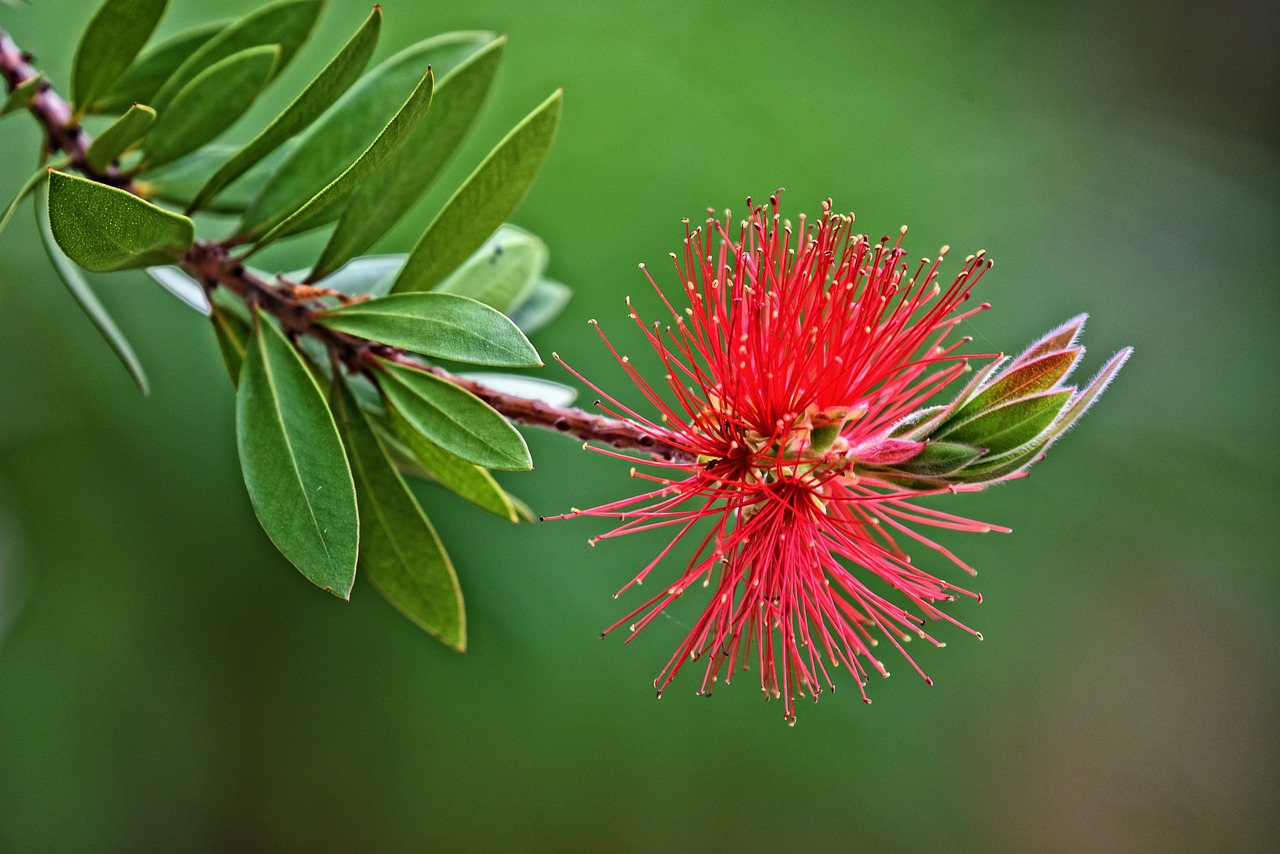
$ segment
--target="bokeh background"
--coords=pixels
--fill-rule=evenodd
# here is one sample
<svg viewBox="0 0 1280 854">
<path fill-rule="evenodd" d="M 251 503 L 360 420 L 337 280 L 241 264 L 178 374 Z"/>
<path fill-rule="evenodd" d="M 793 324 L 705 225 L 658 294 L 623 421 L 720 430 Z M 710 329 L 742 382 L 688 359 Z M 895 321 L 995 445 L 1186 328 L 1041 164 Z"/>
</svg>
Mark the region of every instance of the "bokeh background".
<svg viewBox="0 0 1280 854">
<path fill-rule="evenodd" d="M 282 560 L 259 530 L 240 482 L 233 436 L 233 397 L 206 322 L 137 273 L 95 279 L 149 369 L 154 394 L 143 400 L 48 269 L 26 208 L 0 239 L 0 850 L 558 850 L 1264 851 L 1280 841 L 1277 404 L 1278 38 L 1276 6 L 1254 1 L 1143 3 L 544 2 L 388 3 L 380 56 L 436 31 L 487 27 L 511 34 L 504 69 L 484 119 L 438 189 L 382 249 L 402 249 L 493 142 L 556 86 L 566 88 L 566 114 L 549 163 L 515 219 L 551 244 L 551 275 L 576 287 L 575 302 L 535 343 L 612 382 L 618 377 L 585 322 L 596 317 L 632 350 L 622 297 L 645 292 L 637 261 L 659 269 L 682 236 L 680 221 L 785 187 L 787 210 L 815 212 L 828 195 L 876 235 L 910 223 L 910 253 L 986 248 L 998 262 L 980 294 L 997 307 L 969 324 L 980 345 L 1011 351 L 1076 312 L 1089 310 L 1087 374 L 1126 343 L 1137 353 L 1098 407 L 1026 480 L 952 502 L 948 508 L 1014 527 L 1014 536 L 944 535 L 976 567 L 984 604 L 958 603 L 954 614 L 985 632 L 984 643 L 942 626 L 948 649 L 913 649 L 937 685 L 927 688 L 902 661 L 862 705 L 852 685 L 802 708 L 796 728 L 745 679 L 705 700 L 688 672 L 657 702 L 650 683 L 686 626 L 679 612 L 627 645 L 597 635 L 628 606 L 609 597 L 655 549 L 653 539 L 585 544 L 603 525 L 586 520 L 509 527 L 473 508 L 426 491 L 465 586 L 471 650 L 459 657 L 420 633 L 363 584 L 347 606 L 317 591 Z M 528 433 L 538 470 L 503 480 L 542 514 L 605 501 L 632 489 L 624 467 L 555 436 Z M 64 90 L 76 33 L 96 5 L 88 0 L 35 0 L 0 20 Z M 362 0 L 333 0 L 312 44 L 236 134 L 246 138 L 311 77 L 369 9 Z M 26 118 L 0 123 L 0 196 L 10 197 L 27 175 L 39 137 Z M 161 33 L 255 7 L 175 1 Z M 307 261 L 304 240 L 271 259 L 283 270 Z"/>
</svg>

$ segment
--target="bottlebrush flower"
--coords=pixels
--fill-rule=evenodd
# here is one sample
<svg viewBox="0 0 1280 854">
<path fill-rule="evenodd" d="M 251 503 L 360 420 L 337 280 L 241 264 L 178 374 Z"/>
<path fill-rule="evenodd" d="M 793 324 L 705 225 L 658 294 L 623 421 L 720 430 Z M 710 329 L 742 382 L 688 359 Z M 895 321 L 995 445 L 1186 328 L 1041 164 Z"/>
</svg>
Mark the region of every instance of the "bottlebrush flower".
<svg viewBox="0 0 1280 854">
<path fill-rule="evenodd" d="M 600 334 L 655 413 L 636 412 L 573 371 L 602 396 L 601 409 L 630 423 L 666 451 L 631 474 L 656 485 L 642 494 L 571 514 L 617 518 L 623 523 L 591 542 L 658 527 L 672 530 L 673 540 L 618 593 L 642 584 L 682 539 L 693 538 L 693 554 L 680 574 L 604 633 L 628 624 L 631 638 L 693 586 L 711 588 L 709 604 L 655 681 L 659 695 L 687 662 L 704 661 L 700 693 L 709 694 L 722 672 L 727 685 L 736 669 L 755 665 L 765 695 L 781 699 L 785 718 L 794 724 L 797 698 L 836 688 L 831 671 L 843 666 L 853 673 L 864 701 L 868 671 L 889 675 L 874 649 L 884 637 L 929 681 L 902 645 L 914 635 L 943 647 L 924 627 L 932 620 L 945 620 L 977 635 L 939 607 L 961 596 L 980 597 L 915 565 L 898 540 L 916 541 L 970 574 L 972 568 L 916 528 L 921 526 L 979 532 L 1008 530 L 914 504 L 921 495 L 969 491 L 1019 476 L 1094 400 L 1129 355 L 1121 352 L 1083 392 L 1062 384 L 1084 349 L 1075 345 L 1083 315 L 1048 334 L 1006 367 L 1002 355 L 962 356 L 956 326 L 986 305 L 961 309 L 990 263 L 981 252 L 968 257 L 950 285 L 941 285 L 938 270 L 947 249 L 911 268 L 904 262 L 903 234 L 874 241 L 854 232 L 852 215 L 834 214 L 828 201 L 818 222 L 784 223 L 776 195 L 767 207 L 754 207 L 734 238 L 728 214 L 686 233 L 684 256 L 671 255 L 688 304 L 678 308 L 645 270 L 673 320 L 650 325 L 630 310 L 666 373 L 653 385 Z M 965 372 L 970 358 L 993 358 L 950 405 L 923 408 L 929 399 Z"/>
</svg>

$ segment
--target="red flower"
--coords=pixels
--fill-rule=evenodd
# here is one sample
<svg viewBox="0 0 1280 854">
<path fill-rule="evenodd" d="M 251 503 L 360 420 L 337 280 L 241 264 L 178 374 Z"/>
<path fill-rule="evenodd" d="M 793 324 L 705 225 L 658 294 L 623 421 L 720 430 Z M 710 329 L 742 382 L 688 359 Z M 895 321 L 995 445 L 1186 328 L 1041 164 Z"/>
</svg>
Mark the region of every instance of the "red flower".
<svg viewBox="0 0 1280 854">
<path fill-rule="evenodd" d="M 927 620 L 953 620 L 938 605 L 972 594 L 915 565 L 896 540 L 902 536 L 925 545 L 968 572 L 972 569 L 912 525 L 975 531 L 1005 530 L 911 503 L 919 494 L 980 489 L 986 481 L 1017 476 L 1032 457 L 988 478 L 951 477 L 987 452 L 978 442 L 932 442 L 953 420 L 971 424 L 973 413 L 959 406 L 992 384 L 974 384 L 946 411 L 920 410 L 927 400 L 967 369 L 954 328 L 984 306 L 959 310 L 989 263 L 981 253 L 969 257 L 951 284 L 940 285 L 938 267 L 947 250 L 911 269 L 904 261 L 901 236 L 873 241 L 853 230 L 853 217 L 833 213 L 829 201 L 817 223 L 781 221 L 776 195 L 767 208 L 754 208 L 734 239 L 728 217 L 687 233 L 683 260 L 672 254 L 689 305 L 679 308 L 661 296 L 675 322 L 649 326 L 632 307 L 632 315 L 666 370 L 657 389 L 604 339 L 658 416 L 646 417 L 601 391 L 603 410 L 634 425 L 669 451 L 632 475 L 657 484 L 643 494 L 572 514 L 617 518 L 623 523 L 597 540 L 660 527 L 673 529 L 673 542 L 618 593 L 641 584 L 680 540 L 694 536 L 697 545 L 682 574 L 608 630 L 628 624 L 632 637 L 692 586 L 713 587 L 708 606 L 655 681 L 659 695 L 687 662 L 703 661 L 702 693 L 708 694 L 722 671 L 727 685 L 736 669 L 754 665 L 765 693 L 782 699 L 785 718 L 794 724 L 796 698 L 836 688 L 830 670 L 844 666 L 855 676 L 864 700 L 867 671 L 889 675 L 874 649 L 884 637 L 924 676 L 901 644 L 913 635 L 941 646 L 925 629 Z M 1027 397 L 1008 393 L 994 402 L 1027 408 L 1048 395 L 1054 408 L 1049 424 L 1036 429 L 1032 458 L 1047 446 L 1054 417 L 1083 396 L 1056 386 L 1079 352 L 1072 349 L 1068 365 Z M 1066 342 L 1046 335 L 1041 350 L 1072 345 L 1079 319 Z M 978 415 L 992 415 L 991 392 Z M 996 433 L 1009 432 L 1007 416 Z M 919 435 L 921 422 L 934 433 Z"/>
</svg>

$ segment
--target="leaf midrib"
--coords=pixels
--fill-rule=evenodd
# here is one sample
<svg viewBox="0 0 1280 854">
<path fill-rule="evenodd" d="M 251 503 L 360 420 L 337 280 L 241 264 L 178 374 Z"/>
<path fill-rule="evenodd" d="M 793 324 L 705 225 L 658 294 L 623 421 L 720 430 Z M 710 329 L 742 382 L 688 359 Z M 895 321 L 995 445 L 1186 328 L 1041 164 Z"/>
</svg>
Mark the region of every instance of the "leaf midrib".
<svg viewBox="0 0 1280 854">
<path fill-rule="evenodd" d="M 286 426 L 275 379 L 267 352 L 264 335 L 260 330 L 259 337 L 259 345 L 263 358 L 264 371 L 271 394 L 274 409 L 289 456 L 289 462 L 296 476 L 295 480 L 299 486 L 310 517 L 325 554 L 331 571 L 336 569 L 336 564 L 318 520 L 300 470 L 298 466 L 293 444 Z"/>
</svg>

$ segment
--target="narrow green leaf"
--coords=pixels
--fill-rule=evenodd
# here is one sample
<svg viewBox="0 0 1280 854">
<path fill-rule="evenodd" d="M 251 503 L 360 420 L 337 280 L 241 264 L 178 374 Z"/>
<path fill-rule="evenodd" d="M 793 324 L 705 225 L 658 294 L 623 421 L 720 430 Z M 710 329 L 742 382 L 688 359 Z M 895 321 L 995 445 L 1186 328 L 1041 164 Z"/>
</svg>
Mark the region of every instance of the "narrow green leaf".
<svg viewBox="0 0 1280 854">
<path fill-rule="evenodd" d="M 266 45 L 247 49 L 219 61 L 205 69 L 175 95 L 171 104 L 159 117 L 143 144 L 145 152 L 143 170 L 174 160 L 193 151 L 218 136 L 233 124 L 247 111 L 270 78 L 280 58 L 280 46 Z"/>
<path fill-rule="evenodd" d="M 1133 348 L 1126 347 L 1111 358 L 1108 362 L 1080 393 L 1076 395 L 1064 410 L 1050 432 L 1050 440 L 1054 440 L 1073 425 L 1091 406 L 1107 387 L 1132 354 Z"/>
<path fill-rule="evenodd" d="M 203 147 L 178 161 L 161 166 L 134 180 L 134 188 L 147 197 L 185 207 L 190 204 L 212 174 L 238 150 L 235 146 L 214 143 Z M 269 179 L 281 161 L 294 146 L 290 140 L 220 192 L 216 198 L 205 203 L 204 208 L 209 213 L 240 214 L 249 206 L 265 181 Z"/>
<path fill-rule="evenodd" d="M 507 498 L 511 503 L 516 513 L 518 520 L 528 523 L 532 523 L 539 520 L 538 515 L 534 513 L 531 507 L 517 496 L 507 493 Z"/>
<path fill-rule="evenodd" d="M 1052 440 L 1047 436 L 1040 436 L 1033 441 L 1001 454 L 993 456 L 990 460 L 985 458 L 978 464 L 966 468 L 948 478 L 950 482 L 976 484 L 989 483 L 1006 478 L 1033 464 Z"/>
<path fill-rule="evenodd" d="M 554 381 L 522 374 L 514 374 L 494 372 L 477 372 L 469 371 L 459 375 L 466 379 L 471 380 L 499 393 L 541 402 L 554 407 L 566 407 L 572 404 L 577 396 L 577 390 L 567 385 Z"/>
<path fill-rule="evenodd" d="M 147 275 L 186 305 L 204 315 L 210 315 L 210 304 L 204 290 L 197 281 L 188 275 L 179 267 L 170 265 L 145 268 Z"/>
<path fill-rule="evenodd" d="M 80 112 L 116 83 L 133 62 L 159 22 L 167 6 L 167 0 L 105 0 L 88 24 L 76 49 L 72 67 L 72 100 Z"/>
<path fill-rule="evenodd" d="M 427 113 L 431 102 L 434 82 L 432 72 L 429 68 L 410 97 L 378 136 L 353 163 L 328 185 L 296 211 L 255 242 L 254 252 L 280 238 L 301 232 L 322 223 L 326 212 L 343 202 L 360 184 L 378 171 L 394 153 L 411 135 Z"/>
<path fill-rule="evenodd" d="M 1047 391 L 1053 388 L 1071 372 L 1083 351 L 1081 347 L 1068 350 L 1053 352 L 1023 363 L 1004 372 L 998 379 L 982 390 L 955 412 L 941 427 L 944 431 L 964 423 L 999 405 Z"/>
<path fill-rule="evenodd" d="M 322 0 L 282 0 L 263 7 L 226 27 L 190 54 L 148 102 L 163 116 L 171 102 L 182 89 L 200 73 L 219 61 L 253 47 L 279 45 L 281 49 L 279 60 L 272 73 L 272 79 L 285 68 L 311 33 L 323 6 Z"/>
<path fill-rule="evenodd" d="M 1050 426 L 1075 392 L 1073 387 L 1022 399 L 993 409 L 957 427 L 939 432 L 938 438 L 944 438 L 951 442 L 985 448 L 989 454 L 994 455 L 1010 450 L 1030 441 Z"/>
<path fill-rule="evenodd" d="M 125 191 L 50 169 L 49 180 L 49 220 L 52 232 L 62 250 L 81 267 L 97 273 L 171 263 L 194 244 L 194 225 L 190 219 L 155 206 Z"/>
<path fill-rule="evenodd" d="M 156 117 L 155 111 L 147 106 L 135 104 L 91 143 L 86 153 L 86 160 L 94 167 L 103 171 L 149 131 Z"/>
<path fill-rule="evenodd" d="M 912 413 L 902 419 L 892 432 L 893 438 L 904 438 L 920 441 L 942 438 L 938 428 L 957 410 L 1008 360 L 1001 356 L 974 372 L 959 394 L 947 405 L 929 407 Z"/>
<path fill-rule="evenodd" d="M 144 53 L 116 82 L 109 90 L 88 107 L 88 112 L 112 114 L 122 112 L 135 103 L 151 103 L 162 85 L 171 78 L 179 66 L 215 36 L 229 27 L 231 21 L 221 21 L 207 24 L 181 32 Z"/>
<path fill-rule="evenodd" d="M 422 469 L 424 473 L 444 487 L 465 500 L 499 517 L 512 522 L 517 521 L 515 511 L 507 495 L 486 469 L 444 451 L 428 440 L 392 406 L 386 406 L 386 422 L 393 438 Z"/>
<path fill-rule="evenodd" d="M 44 74 L 39 74 L 24 81 L 8 93 L 3 105 L 0 109 L 0 116 L 20 111 L 26 109 L 41 90 L 44 82 Z"/>
<path fill-rule="evenodd" d="M 357 82 L 316 122 L 299 137 L 296 149 L 280 164 L 247 211 L 237 229 L 237 234 L 249 239 L 265 233 L 312 198 L 349 166 L 370 144 L 401 108 L 430 65 L 435 75 L 442 75 L 493 38 L 492 33 L 447 34 L 415 44 L 381 63 Z M 340 208 L 327 212 L 325 222 L 341 214 Z"/>
<path fill-rule="evenodd" d="M 342 49 L 309 85 L 272 123 L 213 174 L 188 207 L 188 213 L 197 209 L 287 140 L 310 125 L 354 83 L 367 64 L 377 43 L 382 17 L 381 8 L 375 6 L 369 17 Z"/>
<path fill-rule="evenodd" d="M 1025 363 L 1053 352 L 1074 347 L 1087 319 L 1087 314 L 1082 313 L 1072 318 L 1043 336 L 1035 342 L 1016 358 L 1010 368 L 1015 368 Z"/>
<path fill-rule="evenodd" d="M 370 295 L 375 296 L 385 296 L 394 278 L 402 268 L 407 254 L 396 254 L 365 256 L 354 259 L 319 282 L 324 286 L 354 296 Z M 307 278 L 308 271 L 304 270 L 288 276 L 292 281 L 300 281 Z"/>
<path fill-rule="evenodd" d="M 938 405 L 913 411 L 896 423 L 889 434 L 890 438 L 912 438 L 918 441 L 922 440 L 918 428 L 925 423 L 944 413 L 946 406 Z"/>
<path fill-rule="evenodd" d="M 506 419 L 474 395 L 429 373 L 382 361 L 383 372 L 378 377 L 380 388 L 387 399 L 424 436 L 444 450 L 468 461 L 488 468 L 526 470 L 532 468 L 532 462 L 522 436 Z"/>
<path fill-rule="evenodd" d="M 475 121 L 493 83 L 507 40 L 499 37 L 439 80 L 432 98 L 431 110 L 407 143 L 392 155 L 382 168 L 367 177 L 348 204 L 313 270 L 314 280 L 322 278 L 374 244 L 415 204 L 445 165 Z"/>
<path fill-rule="evenodd" d="M 561 113 L 562 93 L 557 91 L 510 132 L 453 195 L 412 250 L 404 268 L 392 289 L 393 293 L 428 290 L 441 281 L 460 264 L 506 220 L 524 197 L 545 160 Z"/>
<path fill-rule="evenodd" d="M 313 583 L 341 598 L 348 599 L 355 578 L 358 543 L 358 516 L 353 478 L 333 416 L 319 387 L 297 352 L 272 323 L 257 317 L 243 358 L 236 405 L 237 440 L 242 472 L 255 513 L 268 536 L 282 553 Z"/>
<path fill-rule="evenodd" d="M 48 167 L 39 167 L 27 180 L 0 216 L 0 232 L 2 232 L 15 211 L 22 201 L 47 179 L 49 172 Z"/>
<path fill-rule="evenodd" d="M 129 343 L 110 315 L 91 289 L 79 270 L 59 248 L 50 224 L 48 190 L 42 186 L 37 193 L 35 201 L 36 215 L 43 243 L 57 273 L 83 311 L 118 357 L 144 396 L 149 395 L 149 386 L 144 369 Z"/>
<path fill-rule="evenodd" d="M 353 304 L 319 315 L 320 322 L 334 329 L 426 355 L 475 364 L 512 367 L 534 367 L 542 364 L 537 352 L 520 331 L 505 315 L 478 301 L 449 294 L 428 293 L 394 295 Z"/>
<path fill-rule="evenodd" d="M 549 256 L 545 243 L 533 234 L 505 223 L 486 240 L 478 250 L 433 290 L 437 292 L 457 294 L 478 300 L 505 313 L 527 297 L 546 268 Z"/>
<path fill-rule="evenodd" d="M 432 635 L 459 651 L 466 651 L 466 631 L 463 598 L 454 569 L 437 534 L 391 460 L 385 447 L 342 382 L 338 381 L 331 399 L 351 462 L 362 524 L 358 569 L 400 611 Z"/>
<path fill-rule="evenodd" d="M 538 279 L 526 297 L 506 312 L 513 322 L 528 336 L 542 329 L 556 318 L 567 305 L 572 296 L 572 290 L 567 286 L 557 281 L 546 279 Z"/>
<path fill-rule="evenodd" d="M 238 386 L 244 357 L 252 331 L 250 325 L 242 318 L 215 302 L 210 303 L 210 317 L 223 361 L 227 368 L 233 386 Z"/>
</svg>

